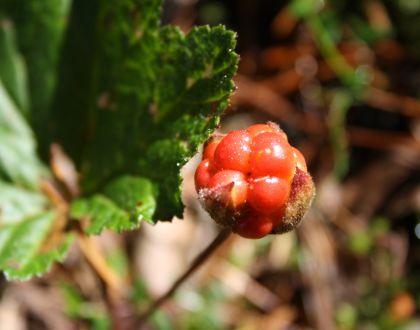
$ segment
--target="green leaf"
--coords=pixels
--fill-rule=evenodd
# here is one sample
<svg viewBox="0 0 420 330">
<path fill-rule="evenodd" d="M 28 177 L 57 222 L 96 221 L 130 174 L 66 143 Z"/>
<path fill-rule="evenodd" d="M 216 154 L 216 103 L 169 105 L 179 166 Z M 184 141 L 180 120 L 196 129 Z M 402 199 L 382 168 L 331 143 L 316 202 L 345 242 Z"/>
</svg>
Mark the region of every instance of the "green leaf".
<svg viewBox="0 0 420 330">
<path fill-rule="evenodd" d="M 90 234 L 99 234 L 105 229 L 110 229 L 120 232 L 124 230 L 129 230 L 137 228 L 142 220 L 150 221 L 156 208 L 155 193 L 155 189 L 150 181 L 144 178 L 129 176 L 123 176 L 112 181 L 104 188 L 102 194 L 96 194 L 91 197 L 79 199 L 73 202 L 71 209 L 72 216 L 76 218 L 89 218 L 90 224 L 86 230 Z"/>
<path fill-rule="evenodd" d="M 26 122 L 0 80 L 0 219 L 0 270 L 4 272 L 8 279 L 17 279 L 26 280 L 33 276 L 38 276 L 47 271 L 54 261 L 63 259 L 72 241 L 72 236 L 58 232 L 58 216 L 51 210 L 52 206 L 46 197 L 39 192 L 39 184 L 41 179 L 47 172 L 35 153 L 36 146 L 32 132 Z M 10 83 L 13 82 L 13 70 L 7 71 L 0 65 L 0 78 L 5 71 Z"/>
<path fill-rule="evenodd" d="M 130 221 L 130 216 L 116 205 L 112 200 L 102 195 L 97 194 L 88 198 L 75 200 L 72 205 L 71 212 L 72 216 L 79 219 L 84 218 L 89 218 L 90 224 L 86 230 L 87 234 L 100 234 L 104 228 L 119 231 L 126 229 L 134 229 L 137 225 Z"/>
<path fill-rule="evenodd" d="M 28 103 L 29 103 L 27 91 L 27 82 L 26 69 L 22 58 L 18 52 L 15 37 L 15 32 L 11 21 L 4 19 L 0 19 L 0 76 L 4 84 L 4 86 L 19 109 L 26 115 L 28 114 Z"/>
<path fill-rule="evenodd" d="M 204 142 L 214 130 L 219 123 L 220 115 L 227 105 L 229 97 L 234 88 L 232 78 L 236 70 L 237 56 L 233 51 L 235 44 L 235 34 L 221 26 L 213 27 L 204 26 L 193 28 L 186 37 L 175 27 L 164 27 L 161 31 L 161 47 L 159 57 L 159 78 L 154 97 L 156 115 L 155 120 L 155 126 L 159 133 L 155 141 L 146 148 L 146 153 L 141 153 L 138 159 L 140 171 L 160 183 L 156 220 L 170 219 L 175 215 L 182 218 L 183 210 L 180 187 L 181 181 L 179 172 L 182 167 L 197 151 L 200 144 Z"/>
<path fill-rule="evenodd" d="M 237 56 L 234 52 L 236 35 L 222 27 L 194 27 L 187 36 L 174 26 L 160 27 L 161 0 L 74 0 L 59 66 L 58 55 L 66 21 L 68 0 L 3 0 L 0 5 L 0 11 L 12 20 L 17 30 L 18 53 L 14 43 L 12 30 L 0 30 L 0 107 L 0 190 L 2 194 L 0 222 L 0 268 L 10 278 L 27 278 L 45 271 L 53 261 L 63 257 L 73 237 L 62 233 L 61 215 L 56 215 L 50 202 L 40 193 L 39 184 L 43 176 L 49 175 L 36 155 L 36 145 L 31 131 L 18 108 L 25 106 L 23 65 L 19 66 L 19 51 L 27 64 L 30 101 L 29 117 L 40 139 L 43 152 L 52 141 L 61 143 L 81 170 L 83 196 L 71 204 L 71 215 L 79 219 L 88 217 L 90 222 L 87 232 L 96 234 L 107 228 L 118 231 L 136 228 L 142 220 L 154 221 L 182 215 L 183 207 L 180 191 L 180 170 L 219 123 L 219 116 L 228 104 L 228 98 L 234 88 L 232 79 L 237 67 Z"/>
<path fill-rule="evenodd" d="M 17 31 L 17 39 L 20 50 L 25 60 L 28 70 L 28 76 L 30 100 L 30 111 L 29 116 L 31 125 L 32 125 L 37 136 L 41 138 L 40 142 L 40 146 L 48 150 L 47 134 L 50 128 L 45 125 L 49 117 L 51 102 L 56 83 L 56 74 L 62 40 L 67 22 L 66 18 L 71 0 L 3 0 L 0 4 L 0 9 L 13 21 Z"/>
<path fill-rule="evenodd" d="M 82 164 L 83 186 L 88 190 L 94 190 L 115 174 L 122 171 L 134 174 L 135 162 L 137 157 L 159 132 L 159 128 L 154 125 L 153 116 L 149 113 L 152 106 L 155 86 L 158 76 L 158 66 L 157 59 L 160 43 L 159 38 L 160 0 L 125 0 L 103 2 L 99 10 L 97 26 L 98 44 L 99 44 L 98 55 L 95 60 L 97 64 L 94 79 L 97 83 L 93 88 L 93 107 L 86 111 L 92 113 L 91 118 L 95 130 L 90 132 L 93 137 L 85 153 Z"/>
<path fill-rule="evenodd" d="M 194 28 L 186 35 L 174 26 L 160 27 L 161 0 L 133 0 L 91 1 L 74 0 L 69 31 L 65 46 L 63 66 L 68 71 L 62 71 L 55 107 L 55 138 L 76 161 L 81 170 L 83 194 L 88 195 L 99 190 L 116 176 L 127 175 L 139 176 L 153 181 L 157 194 L 157 204 L 153 220 L 167 220 L 175 216 L 182 217 L 183 207 L 180 191 L 181 180 L 179 173 L 182 166 L 197 152 L 199 145 L 207 139 L 219 123 L 221 113 L 228 106 L 228 99 L 234 88 L 232 77 L 236 71 L 238 58 L 234 51 L 236 43 L 235 34 L 221 26 L 213 27 L 204 26 Z M 107 204 L 112 212 L 117 214 L 113 199 L 102 195 L 96 202 Z M 85 206 L 91 205 L 98 211 L 91 199 Z M 83 34 L 90 43 L 79 39 Z M 72 72 L 74 67 L 77 73 Z"/>
<path fill-rule="evenodd" d="M 97 88 L 96 99 L 103 97 L 105 101 L 95 112 L 96 131 L 82 166 L 85 190 L 93 190 L 116 173 L 125 172 L 151 178 L 158 186 L 158 203 L 157 212 L 154 219 L 171 219 L 174 215 L 182 217 L 183 206 L 180 195 L 180 169 L 197 150 L 199 145 L 211 134 L 219 122 L 219 116 L 227 104 L 227 100 L 234 87 L 232 77 L 236 70 L 237 56 L 233 51 L 235 44 L 235 34 L 220 26 L 212 28 L 207 26 L 195 28 L 186 36 L 178 29 L 170 26 L 159 29 L 155 14 L 148 13 L 145 9 L 138 9 L 144 16 L 144 24 L 141 15 L 139 21 L 128 21 L 117 30 L 104 33 L 103 29 L 109 29 L 120 24 L 118 13 L 106 13 L 107 25 L 101 26 L 104 43 L 103 55 L 100 59 L 100 84 Z M 148 1 L 137 1 L 140 7 Z M 127 12 L 123 17 L 134 17 Z M 114 25 L 108 22 L 114 18 Z M 159 2 L 152 2 L 157 7 Z"/>
<path fill-rule="evenodd" d="M 16 184 L 31 188 L 38 187 L 40 177 L 45 171 L 36 154 L 36 147 L 33 135 L 29 127 L 11 99 L 7 93 L 1 81 L 0 82 L 0 173 L 0 177 Z"/>
<path fill-rule="evenodd" d="M 18 223 L 21 219 L 41 213 L 47 208 L 48 204 L 47 198 L 36 192 L 28 190 L 0 181 L 0 225 Z"/>
<path fill-rule="evenodd" d="M 59 245 L 47 249 L 47 237 L 53 227 L 56 217 L 55 212 L 45 212 L 12 224 L 0 225 L 0 270 L 3 270 L 8 279 L 19 279 L 23 280 L 28 279 L 32 276 L 39 276 L 50 268 L 53 261 L 58 260 L 62 260 L 71 243 L 72 239 L 72 235 L 67 235 Z"/>
<path fill-rule="evenodd" d="M 54 262 L 62 262 L 67 254 L 68 251 L 73 242 L 74 238 L 73 234 L 67 234 L 60 243 L 59 245 L 52 248 L 45 252 L 41 252 L 32 257 L 30 261 L 23 267 L 19 269 L 15 268 L 6 268 L 5 273 L 6 277 L 10 280 L 27 280 L 35 276 L 40 276 L 46 272 L 48 272 Z"/>
<path fill-rule="evenodd" d="M 131 176 L 123 176 L 110 182 L 103 190 L 104 194 L 114 201 L 119 207 L 130 213 L 130 217 L 135 221 L 138 222 L 143 220 L 150 221 L 155 211 L 156 206 L 155 193 L 156 195 L 155 189 L 151 181 L 144 178 Z"/>
<path fill-rule="evenodd" d="M 86 144 L 86 134 L 92 134 L 88 132 L 89 120 L 91 113 L 90 109 L 96 101 L 93 93 L 95 65 L 95 56 L 97 52 L 96 29 L 99 6 L 99 0 L 73 0 L 65 41 L 63 45 L 58 73 L 57 85 L 51 109 L 51 140 L 60 143 L 66 152 L 76 163 L 80 164 L 81 156 L 84 150 L 82 146 Z"/>
</svg>

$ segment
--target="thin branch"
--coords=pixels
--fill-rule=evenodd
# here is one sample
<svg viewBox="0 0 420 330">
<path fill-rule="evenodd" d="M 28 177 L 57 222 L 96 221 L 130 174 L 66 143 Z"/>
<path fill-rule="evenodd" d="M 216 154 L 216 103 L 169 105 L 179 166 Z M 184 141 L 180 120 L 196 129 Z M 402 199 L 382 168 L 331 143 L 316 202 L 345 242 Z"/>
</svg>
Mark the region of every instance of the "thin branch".
<svg viewBox="0 0 420 330">
<path fill-rule="evenodd" d="M 148 317 L 150 317 L 167 299 L 171 297 L 174 293 L 190 276 L 196 270 L 208 259 L 223 242 L 225 242 L 231 233 L 231 229 L 225 229 L 220 231 L 213 241 L 195 258 L 189 267 L 174 283 L 168 290 L 168 291 L 152 303 L 149 307 L 139 318 L 137 323 L 138 327 L 144 324 Z"/>
<path fill-rule="evenodd" d="M 86 258 L 93 269 L 106 285 L 108 288 L 108 293 L 114 301 L 118 301 L 126 295 L 127 290 L 126 285 L 120 277 L 108 264 L 105 259 L 103 254 L 95 243 L 92 238 L 88 236 L 83 233 L 79 233 L 77 242 L 83 254 Z"/>
<path fill-rule="evenodd" d="M 127 299 L 128 285 L 126 281 L 122 278 L 108 264 L 101 250 L 92 238 L 88 236 L 83 230 L 82 219 L 78 221 L 71 221 L 69 213 L 69 205 L 73 199 L 77 197 L 80 193 L 79 182 L 79 176 L 73 162 L 58 144 L 51 145 L 51 166 L 54 176 L 54 180 L 42 182 L 42 186 L 45 193 L 56 206 L 58 210 L 60 221 L 56 221 L 58 225 L 56 231 L 63 231 L 70 221 L 75 225 L 72 227 L 77 235 L 77 241 L 79 248 L 91 267 L 96 276 L 100 279 L 104 286 L 103 296 L 113 323 L 113 329 L 118 330 L 132 329 L 126 316 L 128 314 L 132 315 L 131 307 Z"/>
</svg>

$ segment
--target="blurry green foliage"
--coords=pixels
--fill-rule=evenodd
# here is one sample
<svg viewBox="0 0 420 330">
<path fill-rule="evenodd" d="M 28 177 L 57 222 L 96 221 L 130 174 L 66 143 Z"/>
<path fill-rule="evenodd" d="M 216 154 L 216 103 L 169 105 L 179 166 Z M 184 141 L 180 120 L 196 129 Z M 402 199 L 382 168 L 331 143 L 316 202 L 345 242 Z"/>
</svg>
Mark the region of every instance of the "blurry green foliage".
<svg viewBox="0 0 420 330">
<path fill-rule="evenodd" d="M 348 172 L 349 157 L 346 134 L 346 118 L 347 112 L 353 102 L 353 99 L 350 93 L 343 89 L 332 92 L 328 121 L 331 144 L 334 152 L 335 160 L 335 165 L 334 172 L 340 179 Z"/>
<path fill-rule="evenodd" d="M 350 304 L 346 303 L 342 303 L 337 307 L 336 312 L 336 319 L 337 325 L 345 328 L 346 329 L 352 329 L 355 327 L 357 320 L 357 313 L 353 306 Z"/>
<path fill-rule="evenodd" d="M 67 16 L 71 0 L 2 0 L 0 3 L 0 12 L 8 18 L 12 22 L 16 29 L 17 39 L 19 50 L 26 64 L 26 68 L 28 72 L 28 90 L 23 93 L 29 94 L 29 102 L 27 101 L 30 111 L 26 112 L 28 119 L 41 143 L 40 147 L 43 148 L 47 140 L 48 125 L 50 118 L 50 109 L 55 88 L 57 81 L 57 69 L 62 41 L 64 36 L 67 23 Z"/>
<path fill-rule="evenodd" d="M 50 234 L 59 218 L 48 199 L 41 193 L 39 183 L 48 176 L 48 172 L 37 156 L 36 151 L 36 144 L 33 134 L 22 113 L 24 111 L 21 107 L 25 106 L 21 83 L 26 80 L 25 71 L 13 39 L 12 26 L 3 24 L 0 33 L 0 49 L 5 56 L 0 62 L 0 197 L 0 268 L 9 279 L 27 279 L 35 275 L 40 275 L 48 269 L 54 261 L 63 259 L 72 240 L 72 236 L 68 234 L 63 234 L 58 242 L 51 241 Z"/>
<path fill-rule="evenodd" d="M 181 329 L 190 330 L 213 329 L 223 329 L 227 326 L 220 317 L 220 312 L 221 304 L 226 298 L 222 286 L 216 281 L 211 281 L 199 291 L 188 291 L 183 290 L 183 294 L 175 297 L 179 304 L 185 308 L 182 318 L 171 318 L 163 312 L 158 310 L 151 316 L 151 323 L 156 329 L 163 330 Z M 145 288 L 144 283 L 137 281 L 134 289 L 133 300 L 140 310 L 144 309 L 150 303 L 150 298 Z"/>
<path fill-rule="evenodd" d="M 98 305 L 94 303 L 87 302 L 85 298 L 80 295 L 76 288 L 66 283 L 62 283 L 60 287 L 60 291 L 64 301 L 65 305 L 65 311 L 71 318 L 78 319 L 82 320 L 88 323 L 89 329 L 96 330 L 104 330 L 111 329 L 111 320 L 105 309 Z"/>
<path fill-rule="evenodd" d="M 358 255 L 364 256 L 368 256 L 372 251 L 375 246 L 375 240 L 386 234 L 389 230 L 389 220 L 381 217 L 373 219 L 371 224 L 367 230 L 355 232 L 348 236 L 347 242 L 349 247 L 350 251 Z"/>
<path fill-rule="evenodd" d="M 14 27 L 9 20 L 0 18 L 0 69 L 2 81 L 6 90 L 17 107 L 26 115 L 28 114 L 29 108 L 27 77 L 26 67 L 22 57 L 18 51 L 16 41 L 16 35 Z"/>
</svg>

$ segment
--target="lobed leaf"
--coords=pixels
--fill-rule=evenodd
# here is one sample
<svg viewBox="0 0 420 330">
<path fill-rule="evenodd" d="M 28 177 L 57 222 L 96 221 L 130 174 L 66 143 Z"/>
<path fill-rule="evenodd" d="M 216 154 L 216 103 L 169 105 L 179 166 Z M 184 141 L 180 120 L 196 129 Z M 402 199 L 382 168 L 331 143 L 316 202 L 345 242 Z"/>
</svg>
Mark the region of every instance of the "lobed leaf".
<svg viewBox="0 0 420 330">
<path fill-rule="evenodd" d="M 67 149 L 79 152 L 80 141 L 65 133 L 71 131 L 72 126 L 82 127 L 74 122 L 83 118 L 82 112 L 90 115 L 85 127 L 87 131 L 76 136 L 88 136 L 87 147 L 82 155 L 74 154 L 76 158 L 82 157 L 79 163 L 82 171 L 82 185 L 85 192 L 95 192 L 112 178 L 123 173 L 130 175 L 138 175 L 152 180 L 157 189 L 157 205 L 153 220 L 167 220 L 175 216 L 182 217 L 183 206 L 180 191 L 181 180 L 179 170 L 197 151 L 199 146 L 212 133 L 219 122 L 219 116 L 227 105 L 228 98 L 234 88 L 232 80 L 237 64 L 237 56 L 233 50 L 235 46 L 235 34 L 220 26 L 211 28 L 207 26 L 195 28 L 186 36 L 177 28 L 172 26 L 159 27 L 161 1 L 157 0 L 118 1 L 98 2 L 97 25 L 97 44 L 94 71 L 85 74 L 91 82 L 91 101 L 84 110 L 70 100 L 66 101 L 65 110 L 70 111 L 64 128 L 60 130 L 61 140 Z M 80 110 L 80 116 L 74 113 L 74 109 Z M 80 3 L 78 8 L 82 10 L 84 5 Z"/>
<path fill-rule="evenodd" d="M 49 211 L 22 220 L 11 224 L 0 225 L 0 270 L 3 270 L 8 279 L 27 279 L 33 276 L 39 276 L 50 268 L 53 261 L 58 260 L 62 260 L 72 240 L 72 235 L 67 235 L 62 242 L 52 248 L 47 248 L 45 244 L 48 236 L 52 229 L 57 215 L 53 212 Z"/>
<path fill-rule="evenodd" d="M 142 220 L 150 221 L 155 210 L 156 204 L 155 197 L 155 188 L 149 180 L 143 178 L 131 176 L 123 176 L 112 181 L 104 188 L 101 194 L 96 194 L 90 197 L 79 199 L 73 202 L 71 210 L 72 216 L 79 219 L 84 218 L 89 219 L 89 225 L 85 231 L 90 234 L 99 234 L 105 229 L 110 229 L 120 232 L 124 230 L 131 230 L 137 228 Z"/>
<path fill-rule="evenodd" d="M 162 47 L 159 54 L 160 64 L 159 77 L 154 98 L 156 106 L 155 124 L 159 129 L 160 134 L 152 144 L 139 157 L 140 169 L 160 184 L 159 205 L 155 219 L 170 219 L 175 215 L 182 218 L 183 207 L 180 187 L 181 183 L 180 172 L 181 167 L 197 152 L 198 148 L 210 135 L 218 124 L 220 116 L 227 105 L 228 99 L 234 88 L 232 78 L 236 70 L 237 56 L 233 51 L 235 44 L 235 34 L 220 26 L 211 28 L 207 26 L 193 28 L 186 37 L 175 27 L 164 27 L 161 31 Z M 154 170 L 158 163 L 159 171 Z"/>
<path fill-rule="evenodd" d="M 125 229 L 134 229 L 137 225 L 129 220 L 131 220 L 129 214 L 120 209 L 113 201 L 105 196 L 98 194 L 96 194 L 88 198 L 78 199 L 73 202 L 71 210 L 71 215 L 78 219 L 87 218 L 90 224 L 85 231 L 89 234 L 100 234 L 105 229 L 109 229 L 117 231 L 121 231 Z"/>
</svg>

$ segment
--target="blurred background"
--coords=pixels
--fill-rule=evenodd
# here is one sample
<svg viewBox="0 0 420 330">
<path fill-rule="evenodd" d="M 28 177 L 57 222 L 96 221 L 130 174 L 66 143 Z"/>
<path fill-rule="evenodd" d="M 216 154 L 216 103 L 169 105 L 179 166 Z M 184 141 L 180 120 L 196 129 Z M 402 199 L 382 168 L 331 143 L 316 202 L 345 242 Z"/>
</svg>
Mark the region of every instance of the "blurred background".
<svg viewBox="0 0 420 330">
<path fill-rule="evenodd" d="M 420 0 L 237 0 L 225 1 L 166 0 L 164 8 L 163 24 L 176 24 L 186 32 L 196 24 L 224 24 L 238 33 L 239 70 L 235 79 L 237 88 L 222 122 L 221 131 L 244 128 L 253 123 L 271 121 L 278 123 L 288 134 L 291 144 L 299 148 L 305 156 L 317 187 L 317 198 L 298 230 L 284 235 L 268 237 L 257 241 L 231 236 L 212 257 L 150 320 L 147 329 L 268 329 L 399 329 L 420 330 Z M 198 204 L 192 175 L 200 158 L 198 154 L 183 170 L 185 211 L 184 220 L 174 219 L 171 223 L 145 224 L 138 230 L 120 235 L 106 233 L 95 239 L 105 252 L 112 267 L 123 277 L 131 278 L 136 283 L 132 289 L 132 307 L 145 308 L 153 298 L 164 292 L 188 265 L 192 258 L 214 238 L 218 229 Z M 100 284 L 75 246 L 63 265 L 58 265 L 44 278 L 24 283 L 7 283 L 0 278 L 0 329 L 111 329 L 112 311 L 103 296 Z M 122 308 L 114 313 L 128 312 Z"/>
</svg>

